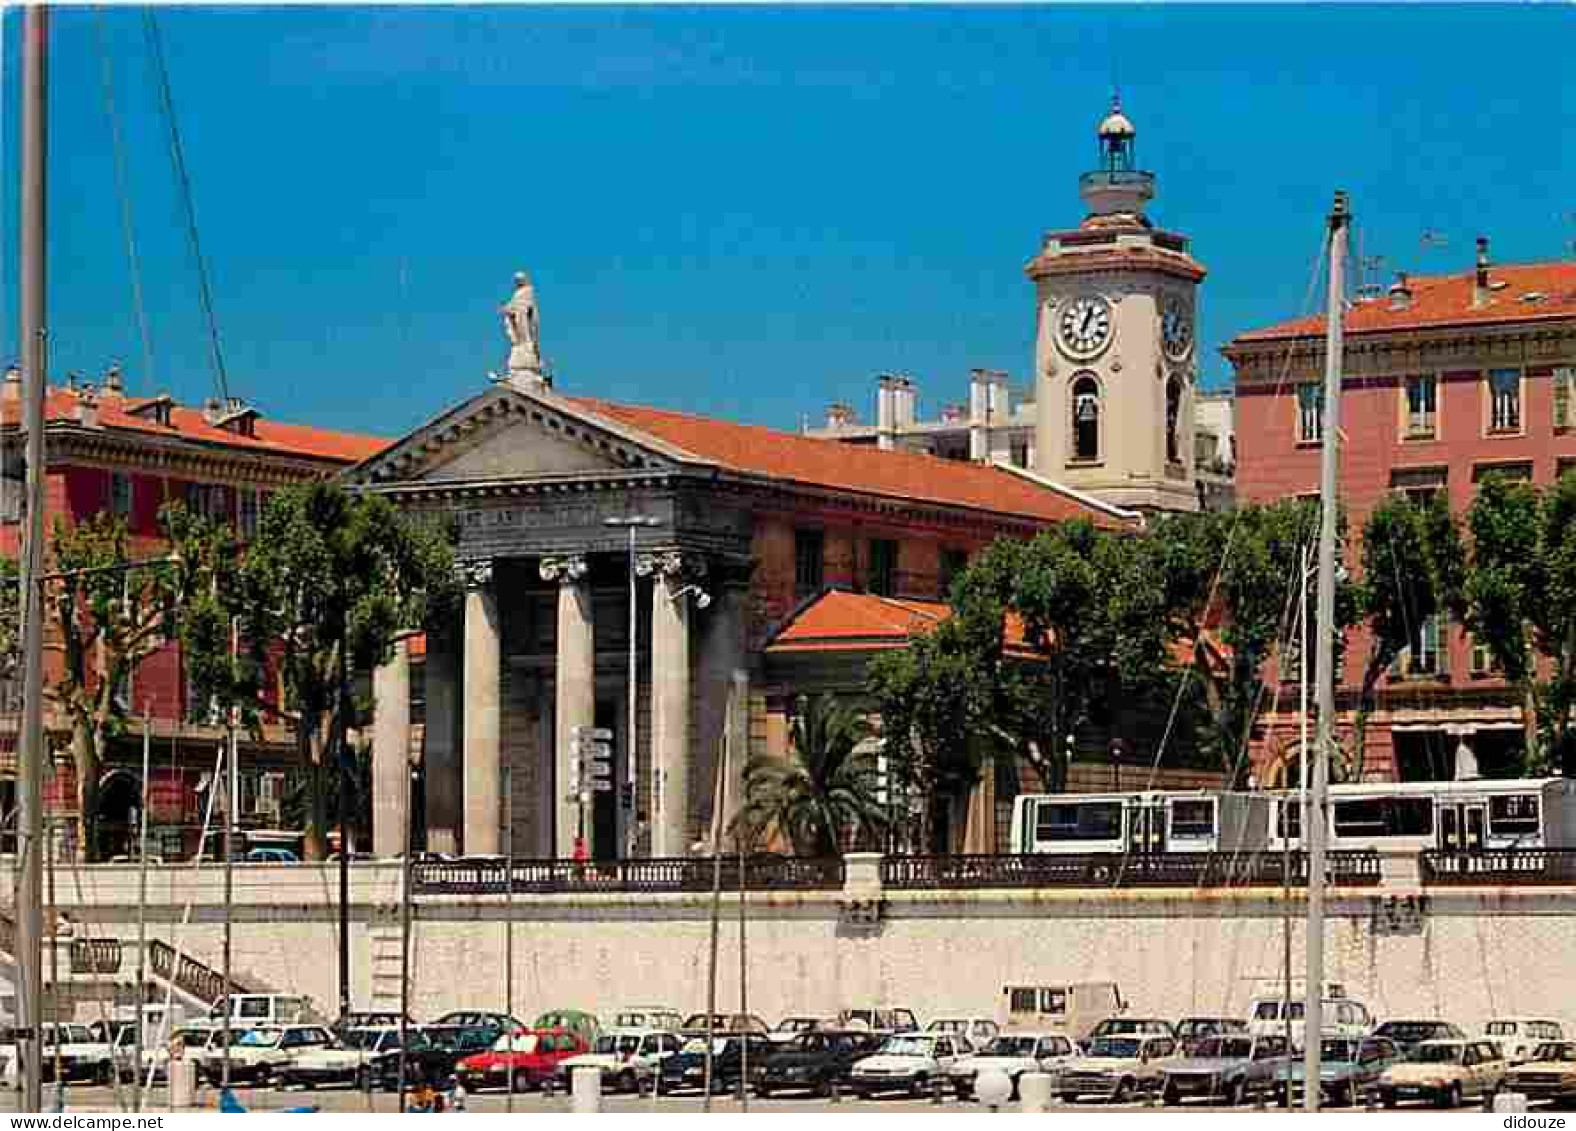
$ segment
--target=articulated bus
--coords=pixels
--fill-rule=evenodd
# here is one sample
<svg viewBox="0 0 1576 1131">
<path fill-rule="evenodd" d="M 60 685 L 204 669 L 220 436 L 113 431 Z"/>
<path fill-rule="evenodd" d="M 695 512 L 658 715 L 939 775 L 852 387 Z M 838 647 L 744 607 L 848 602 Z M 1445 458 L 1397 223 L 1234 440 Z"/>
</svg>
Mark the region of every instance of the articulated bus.
<svg viewBox="0 0 1576 1131">
<path fill-rule="evenodd" d="M 1268 840 L 1271 805 L 1269 795 L 1197 790 L 1169 792 L 1022 795 L 1015 799 L 1010 836 L 1014 853 L 1079 853 L 1257 851 Z"/>
<path fill-rule="evenodd" d="M 1576 847 L 1576 781 L 1562 778 L 1379 783 L 1345 783 L 1330 786 L 1329 847 L 1337 849 L 1376 849 L 1467 851 L 1490 849 Z M 1297 790 L 1274 793 L 1271 831 L 1267 847 L 1277 851 L 1288 845 L 1301 848 L 1301 807 Z"/>
</svg>

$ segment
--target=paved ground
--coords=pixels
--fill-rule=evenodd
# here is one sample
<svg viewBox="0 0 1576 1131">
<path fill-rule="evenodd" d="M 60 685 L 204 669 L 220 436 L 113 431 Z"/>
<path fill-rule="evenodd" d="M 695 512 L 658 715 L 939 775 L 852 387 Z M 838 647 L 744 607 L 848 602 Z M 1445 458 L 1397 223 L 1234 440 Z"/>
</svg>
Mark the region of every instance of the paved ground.
<svg viewBox="0 0 1576 1131">
<path fill-rule="evenodd" d="M 378 1091 L 369 1095 L 342 1088 L 309 1091 L 241 1088 L 236 1091 L 245 1105 L 260 1112 L 315 1104 L 327 1111 L 392 1113 L 398 1110 L 396 1096 Z M 837 1104 L 815 1099 L 773 1098 L 766 1101 L 751 1099 L 748 1109 L 753 1112 L 855 1112 L 865 1110 L 886 1113 L 938 1114 L 979 1112 L 979 1105 L 948 1100 L 941 1104 L 903 1099 L 848 1100 Z M 664 1097 L 658 1100 L 605 1096 L 602 1110 L 621 1113 L 654 1112 L 674 1113 L 699 1112 L 703 1105 L 699 1097 Z M 117 1111 L 116 1099 L 110 1088 L 74 1087 L 67 1092 L 67 1111 Z M 1254 1107 L 1229 1108 L 1193 1106 L 1177 1109 L 1135 1104 L 1090 1103 L 1075 1105 L 1075 1110 L 1163 1114 L 1179 1110 L 1251 1113 Z M 535 1093 L 514 1096 L 514 1111 L 568 1113 L 571 1104 L 563 1095 L 547 1098 Z M 504 1112 L 509 1104 L 506 1095 L 488 1092 L 468 1097 L 468 1111 Z M 167 1110 L 167 1100 L 162 1086 L 145 1105 L 146 1111 Z M 218 1101 L 210 1088 L 199 1091 L 197 1104 L 211 1108 Z M 737 1100 L 714 1100 L 714 1111 L 739 1112 Z M 1438 1116 L 1438 1110 L 1425 1106 L 1399 1109 Z M 1466 1112 L 1482 1112 L 1480 1105 L 1459 1109 Z M 129 1086 L 122 1093 L 129 1105 Z M 1343 1109 L 1361 1114 L 1363 1108 Z M 14 1111 L 14 1102 L 3 1106 Z"/>
</svg>

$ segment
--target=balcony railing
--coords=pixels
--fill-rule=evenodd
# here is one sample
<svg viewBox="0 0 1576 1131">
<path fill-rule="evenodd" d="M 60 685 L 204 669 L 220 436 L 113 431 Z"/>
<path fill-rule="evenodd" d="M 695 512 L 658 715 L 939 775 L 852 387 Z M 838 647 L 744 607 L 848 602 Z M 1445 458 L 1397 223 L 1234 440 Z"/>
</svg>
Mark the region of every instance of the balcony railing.
<svg viewBox="0 0 1576 1131">
<path fill-rule="evenodd" d="M 677 893 L 710 891 L 714 883 L 714 863 L 708 856 L 605 861 L 519 860 L 512 863 L 512 890 L 517 894 L 588 893 Z M 843 887 L 845 870 L 842 858 L 806 858 L 779 856 L 755 856 L 744 860 L 743 885 L 746 890 L 834 890 Z M 503 894 L 509 887 L 511 864 L 501 860 L 461 861 L 420 862 L 412 866 L 412 892 L 417 895 L 474 895 Z M 721 885 L 726 891 L 740 888 L 739 858 L 724 856 L 721 863 Z"/>
<path fill-rule="evenodd" d="M 882 860 L 883 887 L 896 890 L 995 888 L 1207 887 L 1307 885 L 1307 859 L 1305 853 L 1220 853 L 1048 854 L 1008 855 L 892 856 Z M 1380 859 L 1373 851 L 1332 851 L 1326 855 L 1330 882 L 1344 886 L 1366 886 L 1380 883 Z"/>
<path fill-rule="evenodd" d="M 1424 885 L 1446 886 L 1501 885 L 1576 885 L 1576 849 L 1517 848 L 1466 852 L 1430 850 L 1419 853 L 1419 872 Z"/>
<path fill-rule="evenodd" d="M 81 938 L 70 941 L 70 967 L 73 974 L 117 974 L 121 970 L 123 946 L 121 940 L 113 938 Z"/>
<path fill-rule="evenodd" d="M 154 975 L 172 983 L 188 994 L 212 1005 L 225 999 L 225 980 L 221 971 L 213 969 L 190 955 L 181 952 L 160 940 L 150 940 L 148 953 L 151 970 Z M 233 993 L 250 992 L 248 987 L 232 976 L 229 989 Z"/>
</svg>

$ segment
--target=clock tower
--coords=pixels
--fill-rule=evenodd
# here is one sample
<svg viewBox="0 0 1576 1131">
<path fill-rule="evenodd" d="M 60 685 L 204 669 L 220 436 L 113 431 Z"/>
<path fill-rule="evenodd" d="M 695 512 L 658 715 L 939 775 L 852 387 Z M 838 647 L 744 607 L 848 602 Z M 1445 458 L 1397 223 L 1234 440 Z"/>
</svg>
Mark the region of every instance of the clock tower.
<svg viewBox="0 0 1576 1131">
<path fill-rule="evenodd" d="M 1044 477 L 1090 493 L 1114 505 L 1148 511 L 1199 509 L 1193 450 L 1193 395 L 1198 372 L 1195 335 L 1197 291 L 1206 269 L 1189 255 L 1187 238 L 1156 228 L 1144 212 L 1155 191 L 1155 177 L 1135 165 L 1135 127 L 1116 101 L 1098 128 L 1099 166 L 1080 177 L 1080 194 L 1089 211 L 1078 228 L 1046 233 L 1040 251 L 1025 267 L 1037 300 L 1035 471 Z"/>
</svg>

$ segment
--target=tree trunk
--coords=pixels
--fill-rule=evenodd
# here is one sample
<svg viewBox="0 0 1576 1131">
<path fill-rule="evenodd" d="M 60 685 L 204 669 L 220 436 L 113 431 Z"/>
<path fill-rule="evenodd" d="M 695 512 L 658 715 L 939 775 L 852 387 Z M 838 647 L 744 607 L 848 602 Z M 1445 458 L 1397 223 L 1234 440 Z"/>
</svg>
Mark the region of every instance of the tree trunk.
<svg viewBox="0 0 1576 1131">
<path fill-rule="evenodd" d="M 1532 766 L 1539 753 L 1538 742 L 1538 705 L 1533 678 L 1528 678 L 1523 687 L 1523 695 L 1524 765 Z"/>
<path fill-rule="evenodd" d="M 97 827 L 97 815 L 100 761 L 98 737 L 91 726 L 83 722 L 73 724 L 72 743 L 73 761 L 76 775 L 78 859 L 85 863 L 94 863 L 98 860 Z"/>
<path fill-rule="evenodd" d="M 327 858 L 328 801 L 327 776 L 325 762 L 327 745 L 322 726 L 303 719 L 300 725 L 304 731 L 304 767 L 307 778 L 307 819 L 304 834 L 304 855 L 307 860 L 320 861 Z"/>
</svg>

